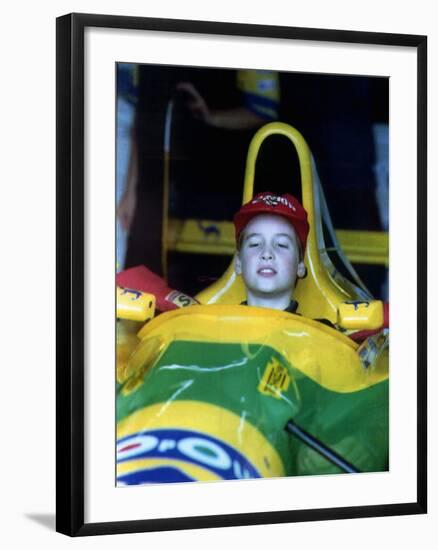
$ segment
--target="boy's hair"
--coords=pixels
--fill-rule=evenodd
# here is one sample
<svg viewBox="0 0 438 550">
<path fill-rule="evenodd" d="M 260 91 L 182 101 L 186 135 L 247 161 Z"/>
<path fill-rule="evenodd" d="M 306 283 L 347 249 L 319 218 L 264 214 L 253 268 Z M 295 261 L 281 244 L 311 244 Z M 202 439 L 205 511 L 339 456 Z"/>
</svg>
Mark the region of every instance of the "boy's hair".
<svg viewBox="0 0 438 550">
<path fill-rule="evenodd" d="M 309 225 L 307 219 L 307 212 L 296 198 L 289 194 L 279 195 L 269 192 L 264 192 L 258 194 L 250 201 L 242 206 L 240 210 L 235 214 L 234 219 L 237 249 L 239 250 L 242 243 L 241 237 L 246 226 L 252 218 L 259 214 L 266 213 L 282 216 L 290 222 L 295 231 L 299 245 L 301 256 L 304 255 L 309 229 Z"/>
</svg>

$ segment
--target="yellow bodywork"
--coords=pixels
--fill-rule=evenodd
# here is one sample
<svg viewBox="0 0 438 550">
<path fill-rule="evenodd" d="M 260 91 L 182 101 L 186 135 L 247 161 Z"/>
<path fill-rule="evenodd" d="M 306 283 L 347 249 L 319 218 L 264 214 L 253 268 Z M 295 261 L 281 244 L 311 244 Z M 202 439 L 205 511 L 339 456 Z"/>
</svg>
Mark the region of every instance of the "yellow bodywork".
<svg viewBox="0 0 438 550">
<path fill-rule="evenodd" d="M 383 323 L 383 309 L 380 301 L 375 300 L 371 301 L 360 301 L 344 302 L 338 305 L 338 325 L 346 329 L 355 330 L 362 330 L 363 328 L 376 327 L 381 327 Z"/>
<path fill-rule="evenodd" d="M 138 291 L 138 290 L 121 287 L 117 287 L 116 291 L 117 313 L 117 318 L 130 320 L 144 322 L 153 318 L 155 313 L 155 309 L 156 299 L 154 295 L 149 293 Z"/>
<path fill-rule="evenodd" d="M 317 321 L 281 311 L 265 308 L 223 305 L 209 306 L 196 305 L 165 313 L 157 317 L 143 327 L 137 335 L 141 341 L 129 361 L 128 370 L 124 372 L 125 376 L 135 375 L 138 371 L 142 380 L 144 365 L 155 364 L 164 350 L 172 341 L 209 342 L 241 345 L 243 353 L 251 354 L 254 347 L 270 346 L 279 353 L 305 375 L 327 389 L 338 392 L 351 392 L 366 388 L 387 378 L 388 374 L 388 362 L 383 355 L 370 369 L 362 369 L 358 344 L 338 331 Z"/>
<path fill-rule="evenodd" d="M 254 175 L 257 155 L 264 140 L 271 135 L 280 134 L 289 139 L 297 150 L 301 170 L 302 202 L 308 214 L 310 228 L 305 257 L 308 276 L 299 280 L 293 296 L 299 302 L 298 315 L 262 308 L 243 308 L 239 306 L 246 298 L 244 283 L 234 270 L 234 257 L 225 272 L 217 281 L 199 293 L 196 298 L 201 305 L 162 314 L 145 325 L 139 333 L 124 321 L 118 322 L 118 381 L 121 382 L 145 365 L 153 364 L 171 340 L 217 341 L 242 343 L 269 344 L 287 357 L 312 379 L 320 377 L 319 364 L 332 365 L 325 371 L 324 380 L 317 380 L 320 384 L 337 391 L 350 391 L 373 383 L 388 375 L 387 347 L 374 370 L 361 369 L 357 345 L 345 335 L 311 319 L 327 319 L 346 332 L 351 331 L 380 328 L 383 323 L 383 308 L 381 302 L 364 296 L 360 289 L 339 274 L 327 260 L 324 244 L 321 240 L 321 218 L 315 215 L 319 198 L 314 193 L 311 153 L 304 139 L 296 129 L 283 123 L 269 123 L 256 133 L 249 147 L 242 203 L 248 202 L 253 197 Z M 172 232 L 186 228 L 186 234 L 195 234 L 203 229 L 194 219 L 170 225 L 168 239 L 173 240 Z M 234 227 L 228 223 L 222 236 L 210 231 L 208 239 L 220 239 L 234 251 Z M 118 291 L 118 310 L 122 307 L 122 292 Z M 136 319 L 125 314 L 123 318 Z M 145 373 L 139 372 L 139 378 Z"/>
</svg>

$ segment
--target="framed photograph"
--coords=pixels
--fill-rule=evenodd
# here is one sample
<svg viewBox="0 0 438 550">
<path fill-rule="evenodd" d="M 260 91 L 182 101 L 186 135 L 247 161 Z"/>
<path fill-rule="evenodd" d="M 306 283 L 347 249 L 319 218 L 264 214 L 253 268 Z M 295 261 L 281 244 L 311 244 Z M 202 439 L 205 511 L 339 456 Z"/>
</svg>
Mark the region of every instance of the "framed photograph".
<svg viewBox="0 0 438 550">
<path fill-rule="evenodd" d="M 70 13 L 57 19 L 57 531 L 72 536 L 185 529 L 427 513 L 426 394 L 426 190 L 427 38 L 422 36 Z"/>
</svg>

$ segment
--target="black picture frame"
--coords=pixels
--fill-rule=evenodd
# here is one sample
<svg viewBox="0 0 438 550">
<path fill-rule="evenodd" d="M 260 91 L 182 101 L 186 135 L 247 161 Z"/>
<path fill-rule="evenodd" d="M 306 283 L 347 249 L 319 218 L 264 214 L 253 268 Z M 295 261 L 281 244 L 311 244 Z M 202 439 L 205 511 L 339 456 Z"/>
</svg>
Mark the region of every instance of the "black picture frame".
<svg viewBox="0 0 438 550">
<path fill-rule="evenodd" d="M 426 356 L 427 267 L 426 246 L 427 80 L 427 37 L 423 36 L 259 25 L 86 14 L 68 14 L 57 19 L 57 152 L 57 383 L 57 467 L 56 530 L 70 536 L 77 536 L 280 523 L 427 513 L 426 393 L 427 389 Z M 415 502 L 365 506 L 207 516 L 168 518 L 100 523 L 84 523 L 84 368 L 84 315 L 86 306 L 84 295 L 84 32 L 87 27 L 148 30 L 167 32 L 238 36 L 390 46 L 402 46 L 415 49 L 417 56 L 417 218 L 418 222 L 417 265 L 418 282 L 417 353 L 417 409 L 418 413 L 417 460 L 417 497 Z"/>
</svg>

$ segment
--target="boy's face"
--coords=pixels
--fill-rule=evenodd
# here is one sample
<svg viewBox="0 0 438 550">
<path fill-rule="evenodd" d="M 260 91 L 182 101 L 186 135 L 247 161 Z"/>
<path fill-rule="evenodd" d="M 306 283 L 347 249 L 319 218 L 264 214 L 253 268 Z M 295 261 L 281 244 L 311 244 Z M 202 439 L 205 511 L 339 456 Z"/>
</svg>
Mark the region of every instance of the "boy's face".
<svg viewBox="0 0 438 550">
<path fill-rule="evenodd" d="M 304 264 L 300 259 L 300 253 L 296 233 L 290 222 L 281 216 L 269 214 L 261 214 L 254 217 L 245 228 L 240 249 L 236 257 L 235 269 L 237 274 L 242 275 L 248 294 L 261 297 L 272 298 L 282 295 L 291 295 L 298 275 L 302 277 L 305 269 Z"/>
</svg>

